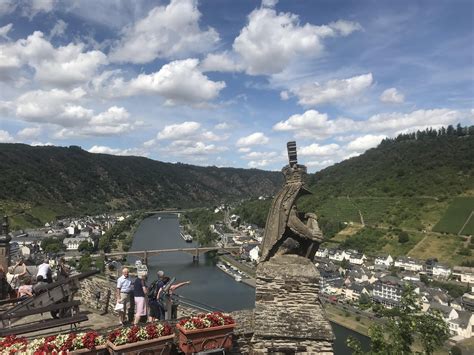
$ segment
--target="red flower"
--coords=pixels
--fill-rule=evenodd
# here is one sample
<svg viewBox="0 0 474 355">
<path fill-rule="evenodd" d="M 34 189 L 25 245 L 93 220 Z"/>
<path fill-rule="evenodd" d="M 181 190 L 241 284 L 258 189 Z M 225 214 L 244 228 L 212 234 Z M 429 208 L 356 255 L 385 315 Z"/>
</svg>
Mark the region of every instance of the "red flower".
<svg viewBox="0 0 474 355">
<path fill-rule="evenodd" d="M 100 336 L 99 335 L 96 331 L 90 331 L 83 335 L 82 341 L 85 347 L 91 350 L 95 349 L 96 345 L 96 338 Z"/>
<path fill-rule="evenodd" d="M 130 328 L 127 338 L 127 342 L 129 343 L 133 343 L 138 341 L 138 337 L 137 334 L 140 329 L 140 327 L 136 325 L 135 325 Z"/>
<path fill-rule="evenodd" d="M 164 323 L 163 326 L 164 327 L 161 336 L 166 336 L 171 335 L 173 331 L 171 326 L 167 323 Z"/>
<path fill-rule="evenodd" d="M 113 343 L 120 334 L 120 329 L 115 329 L 115 330 L 108 334 L 108 335 L 107 339 L 111 342 Z"/>
</svg>

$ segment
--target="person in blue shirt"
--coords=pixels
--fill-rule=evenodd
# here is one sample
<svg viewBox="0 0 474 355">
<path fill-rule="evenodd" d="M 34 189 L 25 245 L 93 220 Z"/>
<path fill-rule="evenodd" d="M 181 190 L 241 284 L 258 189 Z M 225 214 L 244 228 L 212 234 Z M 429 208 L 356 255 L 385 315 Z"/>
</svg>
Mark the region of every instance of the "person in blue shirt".
<svg viewBox="0 0 474 355">
<path fill-rule="evenodd" d="M 130 306 L 130 297 L 133 291 L 132 281 L 130 277 L 128 268 L 122 268 L 122 276 L 119 277 L 117 281 L 116 292 L 116 296 L 117 304 L 122 304 L 124 307 L 118 310 L 121 324 L 124 325 L 126 318 L 126 314 L 128 314 L 128 310 Z"/>
</svg>

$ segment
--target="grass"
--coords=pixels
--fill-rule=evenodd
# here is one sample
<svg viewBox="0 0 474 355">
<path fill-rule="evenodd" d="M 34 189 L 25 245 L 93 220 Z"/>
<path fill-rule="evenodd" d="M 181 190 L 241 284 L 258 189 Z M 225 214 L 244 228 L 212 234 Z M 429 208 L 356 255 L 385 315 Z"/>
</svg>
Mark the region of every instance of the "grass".
<svg viewBox="0 0 474 355">
<path fill-rule="evenodd" d="M 319 207 L 318 212 L 321 216 L 333 220 L 343 222 L 360 222 L 358 211 L 351 200 L 346 197 L 340 197 L 329 200 L 324 203 Z"/>
<path fill-rule="evenodd" d="M 357 233 L 357 232 L 364 227 L 360 224 L 358 224 L 354 223 L 354 224 L 349 225 L 338 233 L 332 238 L 331 237 L 331 241 L 342 242 L 343 242 L 348 238 Z"/>
<path fill-rule="evenodd" d="M 458 255 L 457 252 L 464 242 L 459 236 L 450 235 L 442 236 L 428 232 L 422 240 L 408 252 L 408 256 L 410 256 L 419 259 L 425 259 L 435 257 L 441 262 L 451 266 L 460 265 L 462 261 L 469 259 L 465 256 Z"/>
<path fill-rule="evenodd" d="M 406 255 L 422 240 L 424 236 L 422 233 L 418 233 L 410 232 L 409 235 L 409 241 L 405 243 L 398 243 L 398 236 L 392 235 L 393 234 L 386 235 L 385 239 L 388 241 L 382 249 L 383 253 L 389 254 L 393 257 L 397 257 L 399 256 Z"/>
<path fill-rule="evenodd" d="M 474 210 L 474 197 L 456 197 L 452 202 L 447 209 L 442 217 L 433 229 L 433 231 L 444 232 L 454 234 L 458 234 L 462 227 L 469 217 Z M 469 222 L 464 228 L 463 233 L 466 234 L 474 233 L 474 222 L 469 221 Z"/>
<path fill-rule="evenodd" d="M 360 321 L 357 321 L 352 313 L 348 316 L 345 315 L 345 311 L 326 303 L 324 306 L 324 309 L 329 320 L 367 336 L 369 326 L 375 322 L 360 314 Z"/>
<path fill-rule="evenodd" d="M 365 225 L 376 226 L 394 226 L 402 228 L 414 229 L 420 231 L 424 229 L 429 230 L 437 223 L 444 211 L 448 205 L 447 201 L 438 202 L 434 197 L 337 197 L 324 202 L 318 209 L 318 213 L 322 216 L 335 221 L 361 223 L 359 211 L 361 212 Z"/>
<path fill-rule="evenodd" d="M 50 222 L 58 217 L 58 216 L 67 214 L 69 212 L 67 207 L 63 206 L 57 206 L 49 204 L 47 205 L 36 204 L 6 201 L 0 201 L 0 215 L 14 215 L 9 219 L 11 231 L 24 228 L 32 228 L 44 226 L 45 222 Z M 25 211 L 19 215 L 18 213 L 22 211 Z"/>
</svg>

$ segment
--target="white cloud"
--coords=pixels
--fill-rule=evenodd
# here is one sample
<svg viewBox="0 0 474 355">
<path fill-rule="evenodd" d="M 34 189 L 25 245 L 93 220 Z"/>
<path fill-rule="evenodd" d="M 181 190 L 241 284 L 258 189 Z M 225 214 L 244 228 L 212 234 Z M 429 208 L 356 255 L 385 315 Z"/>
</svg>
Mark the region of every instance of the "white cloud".
<svg viewBox="0 0 474 355">
<path fill-rule="evenodd" d="M 395 88 L 390 88 L 388 89 L 387 89 L 381 94 L 380 99 L 382 102 L 391 103 L 403 103 L 404 101 L 404 95 L 401 93 Z"/>
<path fill-rule="evenodd" d="M 181 156 L 201 156 L 206 155 L 213 154 L 227 150 L 227 148 L 218 146 L 211 144 L 206 145 L 204 142 L 192 142 L 192 145 L 183 146 L 177 145 L 180 149 L 176 153 Z"/>
<path fill-rule="evenodd" d="M 106 146 L 95 145 L 88 150 L 91 153 L 107 154 L 125 156 L 146 156 L 149 154 L 141 149 L 133 148 L 121 149 L 117 148 L 113 148 Z"/>
<path fill-rule="evenodd" d="M 377 135 L 367 134 L 369 135 L 362 136 L 357 138 L 350 142 L 347 146 L 348 149 L 352 151 L 362 152 L 367 150 L 368 149 L 375 147 L 387 136 L 383 135 Z"/>
<path fill-rule="evenodd" d="M 278 157 L 278 154 L 275 152 L 260 152 L 252 151 L 254 152 L 250 152 L 242 158 L 256 161 L 254 160 L 265 160 L 269 161 Z"/>
<path fill-rule="evenodd" d="M 158 6 L 152 9 L 146 17 L 127 27 L 123 31 L 123 36 L 113 49 L 110 55 L 111 60 L 121 62 L 141 63 L 141 64 L 150 62 L 157 58 L 180 58 L 195 53 L 203 53 L 211 49 L 219 40 L 219 35 L 212 27 L 202 31 L 199 27 L 199 21 L 201 14 L 197 7 L 197 0 L 173 0 L 166 6 Z"/>
<path fill-rule="evenodd" d="M 331 80 L 323 84 L 316 83 L 306 84 L 290 90 L 294 95 L 298 97 L 298 104 L 305 106 L 314 106 L 325 103 L 342 101 L 351 99 L 360 94 L 371 86 L 373 82 L 373 78 L 371 73 L 353 77 L 346 79 L 341 79 Z M 283 91 L 281 95 L 284 100 L 286 98 Z"/>
<path fill-rule="evenodd" d="M 367 120 L 360 124 L 368 131 L 387 132 L 397 133 L 403 130 L 408 129 L 412 131 L 419 129 L 423 129 L 436 126 L 454 124 L 460 121 L 465 116 L 463 112 L 457 110 L 443 109 L 433 109 L 429 110 L 418 110 L 408 113 L 391 113 L 377 114 L 372 116 Z"/>
<path fill-rule="evenodd" d="M 227 147 L 214 144 L 209 144 L 210 141 L 220 141 L 226 139 L 226 136 L 219 136 L 210 131 L 203 129 L 200 123 L 192 121 L 189 121 L 178 124 L 174 124 L 166 126 L 158 133 L 156 138 L 148 141 L 143 144 L 147 147 L 151 147 L 164 140 L 170 141 L 160 149 L 161 152 L 173 156 L 190 157 L 188 156 L 200 157 L 225 151 Z"/>
<path fill-rule="evenodd" d="M 94 115 L 93 110 L 89 110 L 79 106 L 78 106 L 69 112 L 70 117 L 77 117 L 86 122 L 86 123 L 71 129 L 61 129 L 54 134 L 54 137 L 58 139 L 67 139 L 72 137 L 91 136 L 103 136 L 122 135 L 132 131 L 137 127 L 141 125 L 141 121 L 134 121 L 130 118 L 130 114 L 125 108 L 114 106 L 110 107 L 104 112 Z"/>
<path fill-rule="evenodd" d="M 272 8 L 275 7 L 278 2 L 278 0 L 262 0 L 262 7 L 268 7 Z"/>
<path fill-rule="evenodd" d="M 51 30 L 49 35 L 49 39 L 56 37 L 61 37 L 64 35 L 68 25 L 67 24 L 67 23 L 60 19 L 60 21 L 59 19 Z"/>
<path fill-rule="evenodd" d="M 231 127 L 227 122 L 223 122 L 218 124 L 214 127 L 216 130 L 226 130 L 231 128 Z"/>
<path fill-rule="evenodd" d="M 251 148 L 249 147 L 242 147 L 238 149 L 238 152 L 243 153 L 247 153 L 251 151 Z"/>
<path fill-rule="evenodd" d="M 296 114 L 291 116 L 285 121 L 281 121 L 273 126 L 273 130 L 278 131 L 282 131 L 295 132 L 295 136 L 298 138 L 302 138 L 323 139 L 327 137 L 354 129 L 354 121 L 349 119 L 341 118 L 330 120 L 327 114 L 318 112 L 317 110 L 309 110 L 301 114 Z"/>
<path fill-rule="evenodd" d="M 241 31 L 239 35 L 235 40 L 233 46 L 234 51 L 241 56 L 244 65 L 248 74 L 254 75 L 279 73 L 300 56 L 314 57 L 322 53 L 323 47 L 321 40 L 326 37 L 345 36 L 360 28 L 359 24 L 341 20 L 324 26 L 315 26 L 307 23 L 301 26 L 298 15 L 290 13 L 277 13 L 273 8 L 264 6 L 253 11 L 248 17 L 248 24 Z"/>
<path fill-rule="evenodd" d="M 1 1 L 0 2 L 0 16 L 8 15 L 14 11 L 17 5 L 17 0 L 3 0 Z"/>
<path fill-rule="evenodd" d="M 41 133 L 41 131 L 42 131 L 40 127 L 26 127 L 18 132 L 17 135 L 20 139 L 34 139 L 38 137 Z"/>
<path fill-rule="evenodd" d="M 430 110 L 419 110 L 408 113 L 386 113 L 373 115 L 368 120 L 355 120 L 344 118 L 329 119 L 328 115 L 314 110 L 309 110 L 301 114 L 297 114 L 290 116 L 287 120 L 278 122 L 273 126 L 273 130 L 278 131 L 294 132 L 295 136 L 299 138 L 324 139 L 329 137 L 352 132 L 366 132 L 375 135 L 379 134 L 390 135 L 394 135 L 406 131 L 411 131 L 422 130 L 429 127 L 437 128 L 443 125 L 455 124 L 462 121 L 468 114 L 462 111 L 445 109 L 434 109 Z"/>
<path fill-rule="evenodd" d="M 305 163 L 304 165 L 305 165 L 309 168 L 316 168 L 316 170 L 320 170 L 326 167 L 333 165 L 335 162 L 335 161 L 331 159 L 326 159 L 328 160 L 318 161 L 310 161 Z"/>
<path fill-rule="evenodd" d="M 188 122 L 188 121 L 180 124 L 176 124 L 165 126 L 165 128 L 160 131 L 157 135 L 157 139 L 161 140 L 166 139 L 172 139 L 170 140 L 188 138 L 195 136 L 199 131 L 202 126 L 197 122 L 192 121 Z"/>
<path fill-rule="evenodd" d="M 13 137 L 8 132 L 4 130 L 0 130 L 0 143 L 13 143 L 15 141 Z"/>
<path fill-rule="evenodd" d="M 264 135 L 264 134 L 260 132 L 256 132 L 248 136 L 238 139 L 236 145 L 239 147 L 244 147 L 256 145 L 261 145 L 265 144 L 269 142 L 269 138 Z"/>
<path fill-rule="evenodd" d="M 69 86 L 86 82 L 94 76 L 99 66 L 107 64 L 107 59 L 104 53 L 96 50 L 90 51 L 85 51 L 85 46 L 81 43 L 75 44 L 71 43 L 66 46 L 61 46 L 56 48 L 48 41 L 44 37 L 43 32 L 36 31 L 25 39 L 20 39 L 15 42 L 11 43 L 0 44 L 0 71 L 10 71 L 13 69 L 18 69 L 25 65 L 32 67 L 35 71 L 35 78 L 43 83 L 50 84 L 57 86 Z"/>
<path fill-rule="evenodd" d="M 48 91 L 42 90 L 29 91 L 22 95 L 15 101 L 16 109 L 16 115 L 26 121 L 42 123 L 54 123 L 66 126 L 72 126 L 85 121 L 84 114 L 74 114 L 79 112 L 76 105 L 71 103 L 76 102 L 85 96 L 85 91 L 81 88 L 76 88 L 71 91 L 67 91 L 59 89 L 53 89 Z"/>
<path fill-rule="evenodd" d="M 10 23 L 2 27 L 0 27 L 0 37 L 6 39 L 4 40 L 9 40 L 8 34 L 12 28 L 14 24 Z"/>
<path fill-rule="evenodd" d="M 340 147 L 336 144 L 332 143 L 333 144 L 322 145 L 316 144 L 318 143 L 314 143 L 308 146 L 304 146 L 298 149 L 298 154 L 301 156 L 325 156 L 334 155 Z"/>
<path fill-rule="evenodd" d="M 284 91 L 280 92 L 280 98 L 285 101 L 289 99 L 290 97 L 290 95 L 288 91 Z"/>
<path fill-rule="evenodd" d="M 22 14 L 27 17 L 32 18 L 37 14 L 41 12 L 45 12 L 47 13 L 52 11 L 56 3 L 56 0 L 31 0 L 23 3 L 22 10 Z"/>
<path fill-rule="evenodd" d="M 171 62 L 165 65 L 157 72 L 150 74 L 142 74 L 129 82 L 123 84 L 124 88 L 122 90 L 125 95 L 154 94 L 160 95 L 167 99 L 166 104 L 172 105 L 180 103 L 199 104 L 213 99 L 218 96 L 220 91 L 227 85 L 223 81 L 216 82 L 212 81 L 206 76 L 202 74 L 198 68 L 199 61 L 196 59 L 188 59 L 184 60 Z M 121 86 L 120 82 L 115 81 L 116 86 Z"/>
<path fill-rule="evenodd" d="M 212 53 L 207 55 L 200 66 L 203 72 L 215 71 L 222 72 L 236 72 L 243 71 L 243 66 L 234 58 L 227 52 L 221 53 Z"/>
<path fill-rule="evenodd" d="M 327 26 L 338 33 L 338 35 L 343 36 L 347 36 L 356 31 L 358 31 L 362 30 L 362 26 L 358 23 L 349 21 L 341 20 L 339 20 L 335 22 L 332 22 Z"/>
</svg>

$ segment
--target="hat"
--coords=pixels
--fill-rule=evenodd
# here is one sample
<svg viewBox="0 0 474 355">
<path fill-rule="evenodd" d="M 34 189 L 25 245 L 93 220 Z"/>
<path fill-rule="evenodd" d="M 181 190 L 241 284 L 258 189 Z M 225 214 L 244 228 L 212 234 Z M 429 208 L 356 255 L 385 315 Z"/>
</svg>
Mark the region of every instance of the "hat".
<svg viewBox="0 0 474 355">
<path fill-rule="evenodd" d="M 164 271 L 161 270 L 157 272 L 158 277 L 163 277 L 164 275 Z"/>
</svg>

